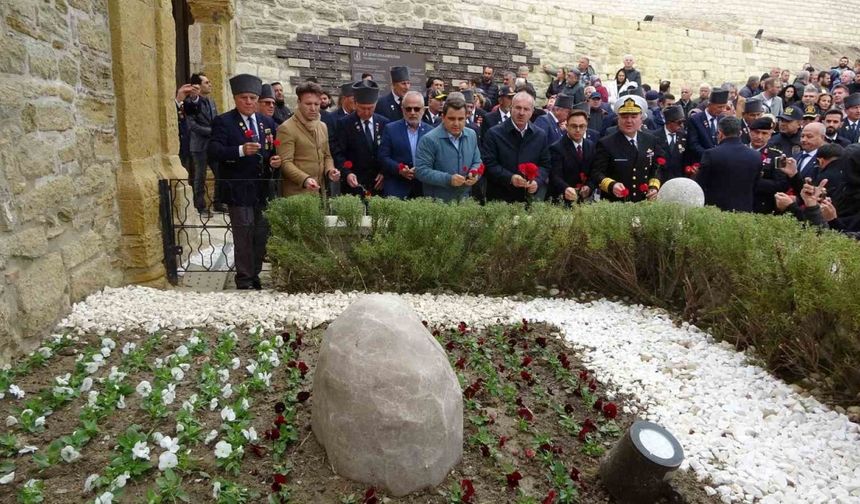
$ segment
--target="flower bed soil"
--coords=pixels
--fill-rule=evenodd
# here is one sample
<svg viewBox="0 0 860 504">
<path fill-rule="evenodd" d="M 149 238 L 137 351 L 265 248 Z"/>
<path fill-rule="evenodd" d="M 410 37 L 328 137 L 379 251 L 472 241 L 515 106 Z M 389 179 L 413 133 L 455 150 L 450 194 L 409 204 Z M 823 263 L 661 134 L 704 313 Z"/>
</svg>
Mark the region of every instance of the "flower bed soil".
<svg viewBox="0 0 860 504">
<path fill-rule="evenodd" d="M 284 348 L 292 346 L 291 360 L 275 367 L 270 388 L 250 394 L 249 421 L 259 435 L 259 441 L 246 443 L 238 474 L 229 474 L 219 465 L 213 452 L 215 442 L 184 445 L 176 473 L 181 479 L 179 486 L 190 502 L 213 502 L 213 479 L 243 487 L 246 498 L 229 502 L 266 502 L 272 497 L 275 474 L 287 476 L 274 501 L 289 494 L 289 502 L 306 503 L 390 502 L 395 503 L 612 502 L 598 480 L 599 459 L 635 419 L 623 412 L 624 397 L 614 396 L 588 372 L 551 327 L 544 325 L 488 328 L 474 332 L 463 324 L 454 328 L 432 328 L 447 353 L 464 389 L 464 457 L 440 487 L 397 499 L 335 475 L 328 463 L 323 448 L 315 441 L 310 424 L 313 372 L 324 327 L 304 334 L 296 330 L 283 334 Z M 143 410 L 139 394 L 128 394 L 124 409 L 117 409 L 98 424 L 99 433 L 80 450 L 80 458 L 71 463 L 60 461 L 41 470 L 30 453 L 2 459 L 5 464 L 15 463 L 15 481 L 0 487 L 0 502 L 15 502 L 28 479 L 42 480 L 45 503 L 92 502 L 104 489 L 86 493 L 83 484 L 90 474 L 102 474 L 116 455 L 117 438 L 132 424 L 139 425 L 141 433 L 175 436 L 176 412 L 196 390 L 200 368 L 213 359 L 210 351 L 194 356 L 165 418 L 153 419 Z M 6 397 L 0 404 L 0 418 L 20 415 L 21 403 L 54 384 L 54 378 L 75 370 L 75 357 L 87 345 L 98 346 L 101 336 L 85 335 L 40 366 L 18 375 L 14 382 L 26 392 L 25 400 Z M 84 392 L 46 418 L 44 432 L 27 433 L 17 425 L 5 427 L 6 433 L 16 436 L 17 447 L 32 445 L 43 455 L 51 441 L 70 434 L 79 427 L 78 413 L 88 400 Z M 120 502 L 147 502 L 147 493 L 157 489 L 159 445 L 150 441 L 152 468 L 129 480 L 114 499 Z M 665 502 L 716 503 L 689 472 L 677 472 Z M 169 333 L 148 357 L 149 369 L 128 371 L 127 381 L 133 389 L 141 380 L 153 380 L 153 362 L 172 353 L 192 331 L 186 330 Z M 280 460 L 273 454 L 272 425 L 284 407 L 296 413 L 279 429 L 294 428 L 297 434 Z M 123 358 L 119 350 L 128 340 L 139 343 L 149 335 L 125 333 L 111 336 L 118 346 L 96 373 L 94 389 Z M 241 359 L 242 367 L 230 372 L 230 382 L 236 384 L 245 377 L 244 366 L 257 355 L 248 333 L 242 330 L 232 355 Z M 196 411 L 204 435 L 222 425 L 221 405 L 212 410 L 206 405 Z M 206 329 L 200 335 L 212 349 L 220 332 Z M 308 371 L 300 373 L 301 363 L 307 363 Z"/>
</svg>

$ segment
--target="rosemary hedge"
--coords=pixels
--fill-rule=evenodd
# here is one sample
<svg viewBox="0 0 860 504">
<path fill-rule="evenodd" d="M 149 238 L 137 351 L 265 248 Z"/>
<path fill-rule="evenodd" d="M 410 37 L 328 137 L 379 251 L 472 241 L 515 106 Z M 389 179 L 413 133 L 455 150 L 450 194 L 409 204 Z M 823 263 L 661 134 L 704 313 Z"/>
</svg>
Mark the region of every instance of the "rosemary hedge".
<svg viewBox="0 0 860 504">
<path fill-rule="evenodd" d="M 595 291 L 603 295 L 627 297 L 644 304 L 667 308 L 743 349 L 752 346 L 768 366 L 790 379 L 817 373 L 826 378 L 826 390 L 841 398 L 854 397 L 860 390 L 860 249 L 855 241 L 832 232 L 805 228 L 792 218 L 722 212 L 712 208 L 688 210 L 669 204 L 599 204 L 565 207 L 534 203 L 527 212 L 521 204 L 444 205 L 426 200 L 371 199 L 369 206 L 372 228 L 360 228 L 365 207 L 357 197 L 343 197 L 330 200 L 331 213 L 340 216 L 342 226 L 326 229 L 323 209 L 314 195 L 276 199 L 267 212 L 271 228 L 269 251 L 276 288 L 288 291 L 356 290 L 414 292 L 446 290 L 497 295 L 534 292 L 537 285 L 554 286 L 569 292 Z"/>
</svg>

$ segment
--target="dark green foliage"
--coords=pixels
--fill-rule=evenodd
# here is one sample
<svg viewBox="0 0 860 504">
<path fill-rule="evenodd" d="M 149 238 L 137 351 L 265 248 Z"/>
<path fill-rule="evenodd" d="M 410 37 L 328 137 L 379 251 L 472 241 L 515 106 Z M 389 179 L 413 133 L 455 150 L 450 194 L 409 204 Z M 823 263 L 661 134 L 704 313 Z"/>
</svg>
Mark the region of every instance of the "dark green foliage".
<svg viewBox="0 0 860 504">
<path fill-rule="evenodd" d="M 773 369 L 790 378 L 818 373 L 830 378 L 829 391 L 844 398 L 860 393 L 860 244 L 839 234 L 806 228 L 791 218 L 721 212 L 712 208 L 690 210 L 663 204 L 595 204 L 569 208 L 535 203 L 527 213 L 521 205 L 493 204 L 482 207 L 475 204 L 444 205 L 424 200 L 406 202 L 377 198 L 370 200 L 371 229 L 360 228 L 363 205 L 356 197 L 331 199 L 332 212 L 342 216 L 346 226 L 326 230 L 318 197 L 278 198 L 267 211 L 273 229 L 268 248 L 277 287 L 287 291 L 357 290 L 412 292 L 447 290 L 495 295 L 534 292 L 536 285 L 555 285 L 569 292 L 595 291 L 603 295 L 630 297 L 637 302 L 669 309 L 741 348 L 755 346 L 758 355 Z"/>
</svg>

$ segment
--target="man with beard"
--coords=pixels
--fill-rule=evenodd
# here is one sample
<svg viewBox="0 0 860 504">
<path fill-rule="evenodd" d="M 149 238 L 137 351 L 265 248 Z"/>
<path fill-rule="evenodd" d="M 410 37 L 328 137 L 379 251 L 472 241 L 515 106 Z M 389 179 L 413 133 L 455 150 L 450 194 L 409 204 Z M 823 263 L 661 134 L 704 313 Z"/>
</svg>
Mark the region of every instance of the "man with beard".
<svg viewBox="0 0 860 504">
<path fill-rule="evenodd" d="M 291 117 L 293 113 L 285 103 L 283 85 L 279 82 L 274 82 L 270 85 L 274 93 L 275 103 L 275 110 L 273 116 L 274 121 L 279 125 Z"/>
<path fill-rule="evenodd" d="M 494 70 L 491 66 L 484 66 L 481 80 L 478 86 L 483 92 L 483 93 L 486 98 L 484 109 L 488 111 L 492 110 L 499 98 L 499 86 L 493 82 Z"/>
<path fill-rule="evenodd" d="M 391 121 L 397 121 L 403 118 L 401 103 L 402 99 L 409 90 L 411 86 L 409 71 L 408 67 L 399 66 L 390 68 L 391 86 L 391 93 L 379 100 L 377 104 L 376 113 L 384 116 Z"/>
<path fill-rule="evenodd" d="M 768 145 L 773 134 L 774 122 L 770 117 L 762 117 L 750 123 L 749 130 L 750 141 L 749 147 L 761 154 L 761 167 L 758 179 L 755 184 L 753 209 L 754 213 L 772 214 L 776 211 L 774 195 L 779 192 L 784 192 L 790 187 L 788 176 L 776 165 L 784 162 L 796 166 L 794 159 L 786 157 L 783 152 L 774 147 Z"/>
<path fill-rule="evenodd" d="M 655 198 L 661 186 L 658 176 L 657 169 L 661 161 L 665 162 L 664 154 L 655 137 L 641 130 L 647 106 L 645 99 L 637 95 L 628 95 L 619 98 L 613 107 L 618 119 L 618 130 L 602 138 L 597 142 L 596 152 L 592 172 L 592 180 L 601 190 L 601 198 L 611 201 L 629 201 L 636 202 Z"/>
<path fill-rule="evenodd" d="M 830 109 L 824 114 L 823 123 L 826 129 L 825 138 L 828 143 L 834 143 L 844 147 L 846 147 L 852 143 L 849 140 L 841 136 L 839 133 L 843 123 L 843 115 L 842 111 L 835 109 Z"/>
<path fill-rule="evenodd" d="M 402 114 L 404 118 L 387 124 L 384 131 L 379 151 L 379 155 L 384 177 L 383 196 L 405 199 L 418 197 L 422 195 L 421 184 L 415 177 L 415 159 L 417 151 L 417 146 L 422 137 L 434 129 L 421 120 L 424 107 L 422 94 L 416 91 L 407 91 L 401 99 Z"/>
</svg>

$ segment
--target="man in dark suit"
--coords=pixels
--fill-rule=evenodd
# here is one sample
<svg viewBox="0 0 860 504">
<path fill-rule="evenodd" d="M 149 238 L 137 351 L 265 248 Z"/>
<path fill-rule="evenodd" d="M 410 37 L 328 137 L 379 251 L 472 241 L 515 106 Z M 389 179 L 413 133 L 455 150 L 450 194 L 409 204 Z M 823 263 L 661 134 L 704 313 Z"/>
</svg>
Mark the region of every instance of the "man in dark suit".
<svg viewBox="0 0 860 504">
<path fill-rule="evenodd" d="M 216 117 L 212 124 L 212 134 L 208 149 L 209 156 L 221 164 L 222 174 L 224 181 L 224 201 L 228 206 L 233 235 L 236 273 L 235 281 L 238 289 L 261 289 L 259 276 L 262 266 L 268 234 L 268 225 L 262 213 L 270 196 L 270 182 L 272 170 L 280 168 L 281 160 L 274 152 L 274 134 L 277 127 L 272 119 L 255 113 L 258 98 L 261 92 L 262 82 L 258 77 L 247 74 L 239 74 L 229 80 L 236 108 Z"/>
<path fill-rule="evenodd" d="M 742 143 L 749 144 L 751 140 L 750 137 L 750 125 L 764 114 L 764 106 L 761 100 L 749 99 L 744 105 L 744 110 L 742 115 L 741 138 Z"/>
<path fill-rule="evenodd" d="M 687 140 L 690 151 L 690 158 L 692 162 L 699 162 L 702 156 L 706 150 L 713 148 L 717 145 L 718 129 L 718 123 L 726 108 L 729 95 L 727 90 L 718 89 L 711 91 L 705 111 L 691 116 L 687 124 Z"/>
<path fill-rule="evenodd" d="M 387 197 L 395 197 L 403 199 L 422 196 L 421 184 L 415 177 L 415 156 L 419 140 L 433 129 L 421 120 L 424 107 L 423 95 L 416 91 L 408 91 L 402 99 L 401 104 L 403 111 L 404 119 L 392 122 L 385 126 L 379 151 L 379 157 L 381 164 L 384 178 L 383 195 Z"/>
<path fill-rule="evenodd" d="M 403 113 L 401 109 L 401 101 L 411 86 L 409 71 L 408 67 L 399 66 L 390 68 L 391 86 L 391 92 L 382 98 L 377 103 L 375 113 L 384 116 L 390 121 L 397 121 L 403 119 Z"/>
<path fill-rule="evenodd" d="M 272 82 L 271 86 L 275 101 L 275 109 L 273 115 L 273 119 L 278 126 L 290 118 L 293 114 L 289 107 L 285 104 L 285 100 L 283 86 L 280 82 Z"/>
<path fill-rule="evenodd" d="M 665 163 L 664 154 L 655 137 L 647 132 L 641 131 L 647 105 L 646 101 L 639 95 L 627 95 L 618 99 L 613 108 L 618 117 L 618 130 L 604 137 L 597 142 L 595 157 L 592 170 L 592 180 L 601 190 L 601 199 L 636 202 L 655 198 L 661 186 L 657 169 L 662 159 Z"/>
<path fill-rule="evenodd" d="M 594 188 L 594 183 L 590 180 L 591 168 L 595 153 L 595 145 L 594 141 L 586 139 L 585 135 L 588 125 L 588 116 L 584 110 L 576 109 L 571 111 L 566 121 L 566 135 L 550 146 L 551 163 L 550 186 L 550 195 L 554 198 L 559 197 L 565 201 L 572 202 L 583 201 L 589 198 Z"/>
<path fill-rule="evenodd" d="M 731 116 L 721 118 L 718 127 L 718 146 L 704 152 L 696 180 L 703 189 L 706 205 L 714 205 L 723 210 L 753 212 L 754 190 L 761 168 L 762 159 L 760 154 L 740 142 L 740 120 Z"/>
<path fill-rule="evenodd" d="M 432 89 L 428 91 L 427 102 L 427 106 L 421 120 L 432 127 L 435 127 L 441 124 L 442 116 L 442 109 L 447 95 L 444 91 Z"/>
<path fill-rule="evenodd" d="M 482 138 L 486 138 L 486 133 L 493 127 L 504 122 L 510 117 L 511 113 L 512 98 L 515 94 L 512 88 L 505 86 L 500 86 L 498 93 L 498 107 L 495 111 L 491 112 L 486 115 L 482 125 Z"/>
<path fill-rule="evenodd" d="M 686 134 L 684 130 L 685 116 L 682 106 L 676 105 L 664 109 L 663 114 L 665 125 L 653 132 L 665 154 L 666 164 L 658 167 L 658 176 L 662 184 L 671 179 L 685 176 L 684 168 L 687 164 Z"/>
<path fill-rule="evenodd" d="M 828 143 L 834 143 L 843 147 L 844 148 L 851 144 L 850 140 L 844 137 L 839 134 L 843 123 L 843 112 L 837 109 L 831 109 L 823 113 L 823 117 L 822 121 L 826 129 L 825 138 Z"/>
<path fill-rule="evenodd" d="M 467 89 L 462 92 L 466 106 L 467 115 L 466 120 L 467 126 L 475 131 L 478 136 L 479 145 L 481 145 L 481 137 L 482 127 L 488 113 L 477 105 L 475 91 L 471 89 Z"/>
<path fill-rule="evenodd" d="M 529 93 L 523 91 L 515 95 L 512 101 L 511 120 L 496 125 L 485 133 L 482 154 L 488 177 L 487 188 L 487 199 L 508 202 L 526 202 L 526 192 L 541 201 L 546 192 L 551 161 L 545 132 L 531 124 L 528 119 L 533 115 L 534 99 Z M 529 180 L 520 173 L 520 164 L 533 163 L 539 168 L 539 174 L 533 179 Z"/>
<path fill-rule="evenodd" d="M 846 115 L 843 127 L 840 129 L 839 134 L 850 141 L 850 143 L 857 143 L 860 138 L 860 93 L 853 93 L 844 99 L 844 110 Z"/>
<path fill-rule="evenodd" d="M 783 113 L 778 116 L 779 122 L 778 127 L 780 132 L 772 137 L 770 144 L 790 156 L 794 156 L 802 150 L 800 143 L 800 135 L 803 112 L 801 108 L 795 105 L 790 105 L 784 109 Z"/>
<path fill-rule="evenodd" d="M 801 181 L 807 178 L 815 179 L 818 175 L 819 167 L 817 157 L 817 153 L 819 148 L 826 144 L 825 135 L 825 128 L 823 124 L 817 122 L 808 124 L 801 132 L 801 138 L 800 140 L 802 151 L 794 156 L 797 162 L 797 167 Z M 801 189 L 803 184 L 800 184 Z"/>
<path fill-rule="evenodd" d="M 382 139 L 382 132 L 388 121 L 385 117 L 374 113 L 379 91 L 378 85 L 370 80 L 361 80 L 352 85 L 356 107 L 355 112 L 339 120 L 336 129 L 337 144 L 336 151 L 333 155 L 336 167 L 341 170 L 341 179 L 346 181 L 346 184 L 341 183 L 342 193 L 362 194 L 362 191 L 379 193 L 383 186 L 383 177 L 381 164 L 378 155 L 378 149 Z"/>
<path fill-rule="evenodd" d="M 749 133 L 751 140 L 749 144 L 750 148 L 759 153 L 761 160 L 761 166 L 758 179 L 754 189 L 754 213 L 773 214 L 776 209 L 774 195 L 779 192 L 783 192 L 789 189 L 788 178 L 784 171 L 776 166 L 785 159 L 784 153 L 768 144 L 773 134 L 774 122 L 769 116 L 757 119 L 750 124 Z"/>
<path fill-rule="evenodd" d="M 187 121 L 190 132 L 190 150 L 194 165 L 193 195 L 195 207 L 202 218 L 208 218 L 212 216 L 207 208 L 206 197 L 206 188 L 207 166 L 211 168 L 215 181 L 215 188 L 213 198 L 213 209 L 222 212 L 226 210 L 220 200 L 220 185 L 218 169 L 218 164 L 214 160 L 210 161 L 207 154 L 208 146 L 212 133 L 211 129 L 212 123 L 218 114 L 216 105 L 210 96 L 211 92 L 211 83 L 205 74 L 199 73 L 191 76 L 191 84 L 199 86 L 199 93 L 196 99 L 190 99 L 194 105 L 195 113 L 188 116 Z"/>
<path fill-rule="evenodd" d="M 551 112 L 540 117 L 534 122 L 534 126 L 543 130 L 547 135 L 549 145 L 553 145 L 564 137 L 565 133 L 562 129 L 562 125 L 566 123 L 567 119 L 570 114 L 574 104 L 571 96 L 563 94 L 557 95 L 556 100 Z"/>
<path fill-rule="evenodd" d="M 497 103 L 499 95 L 499 86 L 493 82 L 494 70 L 491 66 L 485 66 L 483 69 L 481 80 L 478 86 L 483 92 L 486 98 L 485 107 L 484 105 L 485 110 L 490 111 Z"/>
<path fill-rule="evenodd" d="M 593 140 L 596 141 L 599 137 L 603 135 L 607 128 L 615 124 L 617 121 L 609 105 L 602 102 L 602 98 L 599 92 L 595 91 L 589 96 L 587 102 L 589 106 L 589 114 L 588 129 L 597 133 Z"/>
</svg>

